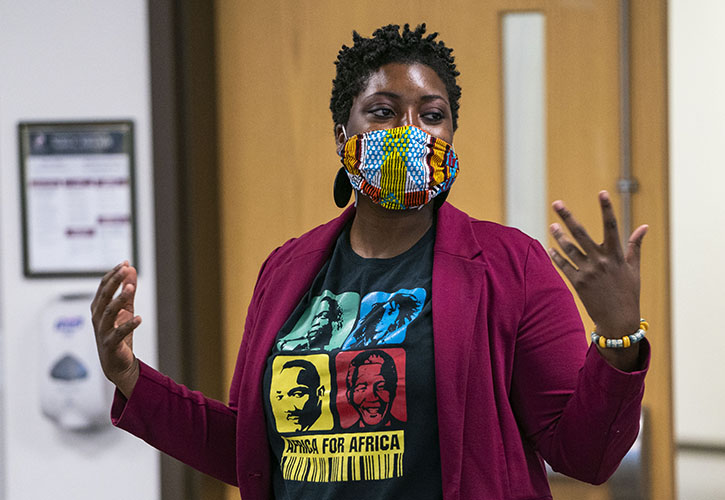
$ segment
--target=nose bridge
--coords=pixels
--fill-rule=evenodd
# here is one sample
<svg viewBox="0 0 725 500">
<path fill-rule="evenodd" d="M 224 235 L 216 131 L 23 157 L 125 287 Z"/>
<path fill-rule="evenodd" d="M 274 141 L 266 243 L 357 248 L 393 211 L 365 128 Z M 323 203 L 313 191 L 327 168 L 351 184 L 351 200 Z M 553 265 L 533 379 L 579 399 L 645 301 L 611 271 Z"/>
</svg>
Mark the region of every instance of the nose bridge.
<svg viewBox="0 0 725 500">
<path fill-rule="evenodd" d="M 403 111 L 401 118 L 401 126 L 411 125 L 415 126 L 420 127 L 418 114 L 416 110 L 413 106 L 407 106 Z"/>
<path fill-rule="evenodd" d="M 383 388 L 378 384 L 373 384 L 373 393 L 377 401 L 378 400 L 384 399 L 381 397 L 380 390 Z"/>
</svg>

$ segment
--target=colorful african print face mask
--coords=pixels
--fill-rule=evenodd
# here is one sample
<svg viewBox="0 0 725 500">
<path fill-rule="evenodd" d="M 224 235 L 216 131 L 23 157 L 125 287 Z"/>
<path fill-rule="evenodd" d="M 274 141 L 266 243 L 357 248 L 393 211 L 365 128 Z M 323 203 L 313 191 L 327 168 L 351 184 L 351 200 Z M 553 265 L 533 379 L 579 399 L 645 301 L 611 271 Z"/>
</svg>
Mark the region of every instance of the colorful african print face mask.
<svg viewBox="0 0 725 500">
<path fill-rule="evenodd" d="M 350 137 L 338 152 L 354 189 L 366 195 L 374 202 L 386 208 L 396 210 L 422 207 L 439 194 L 450 189 L 459 171 L 458 159 L 451 145 L 440 139 L 434 137 L 414 126 L 404 126 L 391 129 L 376 130 Z"/>
</svg>

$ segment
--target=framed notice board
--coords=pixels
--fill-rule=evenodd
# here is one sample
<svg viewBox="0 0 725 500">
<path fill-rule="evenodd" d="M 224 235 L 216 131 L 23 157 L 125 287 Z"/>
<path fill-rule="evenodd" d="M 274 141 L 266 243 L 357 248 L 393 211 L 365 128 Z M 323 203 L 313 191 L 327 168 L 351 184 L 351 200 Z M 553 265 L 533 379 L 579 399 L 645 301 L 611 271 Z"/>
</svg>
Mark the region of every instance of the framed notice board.
<svg viewBox="0 0 725 500">
<path fill-rule="evenodd" d="M 133 128 L 132 121 L 108 121 L 104 122 L 57 122 L 53 123 L 25 122 L 19 124 L 20 180 L 22 211 L 24 275 L 28 277 L 85 277 L 100 276 L 121 261 L 126 260 L 138 265 L 135 206 Z"/>
</svg>

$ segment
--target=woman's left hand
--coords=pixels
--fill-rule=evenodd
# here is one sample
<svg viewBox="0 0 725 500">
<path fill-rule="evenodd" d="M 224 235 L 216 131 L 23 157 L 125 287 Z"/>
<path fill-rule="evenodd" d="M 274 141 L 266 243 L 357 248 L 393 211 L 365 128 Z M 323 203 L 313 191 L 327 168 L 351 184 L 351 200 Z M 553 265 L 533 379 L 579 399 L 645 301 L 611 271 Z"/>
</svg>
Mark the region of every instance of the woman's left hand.
<svg viewBox="0 0 725 500">
<path fill-rule="evenodd" d="M 602 244 L 596 244 L 581 225 L 577 222 L 562 201 L 555 201 L 552 206 L 568 229 L 579 247 L 572 242 L 557 223 L 550 225 L 551 233 L 569 260 L 565 259 L 557 250 L 552 248 L 549 252 L 554 262 L 572 284 L 588 313 L 596 325 L 597 332 L 607 338 L 620 338 L 638 331 L 640 319 L 639 299 L 640 291 L 640 257 L 642 241 L 648 229 L 647 225 L 640 226 L 630 235 L 625 251 L 620 242 L 617 223 L 608 193 L 602 190 L 599 194 L 604 230 L 604 240 Z M 637 368 L 639 344 L 635 344 L 628 349 L 599 349 L 601 353 L 610 364 L 624 371 L 632 371 Z"/>
</svg>

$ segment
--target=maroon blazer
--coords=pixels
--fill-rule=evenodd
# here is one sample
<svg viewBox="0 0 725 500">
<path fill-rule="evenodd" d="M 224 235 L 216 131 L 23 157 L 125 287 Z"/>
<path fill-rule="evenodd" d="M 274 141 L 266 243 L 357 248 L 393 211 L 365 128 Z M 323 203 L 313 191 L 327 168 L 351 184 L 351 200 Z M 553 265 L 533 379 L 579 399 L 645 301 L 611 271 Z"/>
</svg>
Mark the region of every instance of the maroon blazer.
<svg viewBox="0 0 725 500">
<path fill-rule="evenodd" d="M 606 363 L 594 347 L 587 350 L 586 337 L 572 297 L 541 245 L 516 229 L 473 219 L 447 203 L 438 209 L 432 287 L 435 370 L 443 494 L 444 500 L 503 499 L 551 499 L 542 458 L 558 471 L 597 485 L 609 478 L 637 436 L 650 344 L 643 342 L 643 370 L 632 373 L 620 372 Z M 185 388 L 142 363 L 139 380 L 128 402 L 117 390 L 111 414 L 113 423 L 135 434 L 161 450 L 202 471 L 238 487 L 244 500 L 270 500 L 272 462 L 263 407 L 262 376 L 276 335 L 331 254 L 336 239 L 354 213 L 352 206 L 336 219 L 282 245 L 263 264 L 249 308 L 230 393 L 229 406 Z"/>
</svg>

